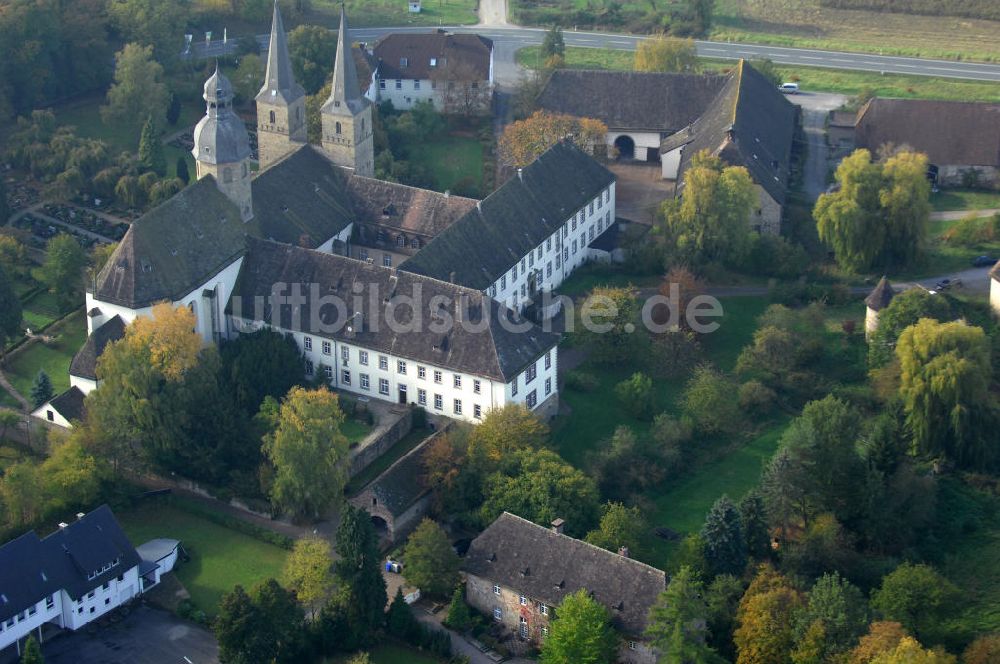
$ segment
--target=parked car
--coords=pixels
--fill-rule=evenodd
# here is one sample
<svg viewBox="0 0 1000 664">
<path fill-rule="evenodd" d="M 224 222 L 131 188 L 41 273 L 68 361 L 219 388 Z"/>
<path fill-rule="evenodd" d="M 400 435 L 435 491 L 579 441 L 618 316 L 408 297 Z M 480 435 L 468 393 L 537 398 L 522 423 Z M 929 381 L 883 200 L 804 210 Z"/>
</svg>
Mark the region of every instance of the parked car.
<svg viewBox="0 0 1000 664">
<path fill-rule="evenodd" d="M 782 93 L 789 94 L 797 94 L 799 91 L 799 84 L 790 82 L 786 82 L 778 86 L 778 88 Z"/>
<path fill-rule="evenodd" d="M 403 567 L 401 562 L 390 559 L 385 562 L 385 571 L 394 573 L 401 574 Z"/>
<path fill-rule="evenodd" d="M 937 283 L 934 288 L 935 291 L 940 291 L 947 290 L 953 288 L 962 286 L 962 281 L 959 279 L 954 279 L 944 278 Z"/>
<path fill-rule="evenodd" d="M 989 267 L 993 265 L 997 262 L 996 258 L 986 255 L 981 255 L 972 260 L 972 265 L 975 267 Z"/>
</svg>

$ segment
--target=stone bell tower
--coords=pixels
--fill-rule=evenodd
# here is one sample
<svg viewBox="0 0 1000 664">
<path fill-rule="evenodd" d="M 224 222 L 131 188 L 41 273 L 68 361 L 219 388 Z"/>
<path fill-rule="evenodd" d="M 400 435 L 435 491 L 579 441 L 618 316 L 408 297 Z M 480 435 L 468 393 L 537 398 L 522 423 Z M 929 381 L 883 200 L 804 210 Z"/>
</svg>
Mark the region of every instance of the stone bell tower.
<svg viewBox="0 0 1000 664">
<path fill-rule="evenodd" d="M 294 81 L 288 49 L 286 36 L 277 1 L 274 6 L 271 32 L 268 51 L 265 81 L 256 98 L 258 126 L 258 140 L 259 162 L 262 170 L 307 142 L 307 131 L 304 89 Z"/>
</svg>

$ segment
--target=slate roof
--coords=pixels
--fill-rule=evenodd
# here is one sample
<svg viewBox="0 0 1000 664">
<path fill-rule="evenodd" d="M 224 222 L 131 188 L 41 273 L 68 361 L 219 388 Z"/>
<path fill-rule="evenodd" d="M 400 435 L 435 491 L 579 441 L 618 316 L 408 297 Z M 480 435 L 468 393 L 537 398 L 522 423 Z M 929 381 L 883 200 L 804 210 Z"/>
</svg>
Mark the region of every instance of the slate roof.
<svg viewBox="0 0 1000 664">
<path fill-rule="evenodd" d="M 82 347 L 73 358 L 70 367 L 70 375 L 91 380 L 97 381 L 96 368 L 97 361 L 108 344 L 124 337 L 126 325 L 120 316 L 116 315 L 91 333 Z"/>
<path fill-rule="evenodd" d="M 476 206 L 476 200 L 364 177 L 351 175 L 347 187 L 355 220 L 361 223 L 375 224 L 429 236 L 438 234 Z"/>
<path fill-rule="evenodd" d="M 246 235 L 268 238 L 276 241 L 315 247 L 342 231 L 351 221 L 352 214 L 346 189 L 347 175 L 312 146 L 304 146 L 260 173 L 252 182 L 254 218 L 245 223 L 241 221 L 238 208 L 220 191 L 211 175 L 200 179 L 134 222 L 97 278 L 94 293 L 99 300 L 133 308 L 141 308 L 163 300 L 175 300 L 188 293 L 244 253 Z"/>
<path fill-rule="evenodd" d="M 249 249 L 227 308 L 229 314 L 291 330 L 337 340 L 462 372 L 508 382 L 557 343 L 559 335 L 545 332 L 481 292 L 445 282 L 344 257 L 250 238 Z M 307 297 L 301 306 L 283 305 L 275 313 L 271 299 L 272 287 L 276 284 L 302 284 L 303 294 L 308 295 L 311 284 L 316 284 L 320 295 L 328 299 L 336 298 L 358 311 L 338 307 L 328 302 L 314 303 Z M 441 332 L 434 328 L 443 315 L 473 323 L 469 325 L 456 324 Z M 395 308 L 399 297 L 411 297 L 418 303 L 419 317 L 406 302 Z M 504 329 L 501 319 L 526 325 L 526 332 Z M 254 311 L 255 296 L 264 298 L 264 310 Z M 436 298 L 446 298 L 447 304 L 439 307 Z M 389 326 L 390 312 L 398 324 Z M 360 324 L 355 321 L 355 313 L 360 314 Z"/>
<path fill-rule="evenodd" d="M 884 275 L 870 294 L 865 299 L 865 303 L 867 307 L 875 311 L 880 311 L 888 306 L 896 294 L 890 283 Z"/>
<path fill-rule="evenodd" d="M 49 407 L 70 422 L 77 421 L 83 421 L 85 414 L 85 409 L 84 405 L 85 395 L 79 388 L 72 386 L 67 390 L 53 398 L 48 403 Z"/>
<path fill-rule="evenodd" d="M 425 470 L 424 461 L 431 446 L 425 441 L 398 460 L 370 483 L 364 487 L 363 492 L 369 492 L 377 498 L 380 505 L 384 506 L 395 518 L 401 515 L 430 490 L 424 483 Z"/>
<path fill-rule="evenodd" d="M 78 599 L 96 587 L 139 564 L 140 558 L 107 505 L 102 506 L 42 539 L 33 530 L 0 547 L 0 621 L 15 615 L 59 590 L 64 590 L 74 599 Z M 87 574 L 96 571 L 119 558 L 121 563 L 88 581 Z"/>
<path fill-rule="evenodd" d="M 679 196 L 683 190 L 683 175 L 694 156 L 703 150 L 720 157 L 725 164 L 746 167 L 754 181 L 759 185 L 779 204 L 784 204 L 790 169 L 791 153 L 798 111 L 772 83 L 745 61 L 741 60 L 705 113 L 677 137 L 668 137 L 661 146 L 661 153 L 686 144 L 681 154 L 676 192 Z"/>
<path fill-rule="evenodd" d="M 399 269 L 482 290 L 488 288 L 514 264 L 553 234 L 574 214 L 615 180 L 614 175 L 603 166 L 569 142 L 560 142 L 550 148 L 518 175 L 510 179 L 464 216 L 439 234 L 420 251 L 402 264 Z"/>
<path fill-rule="evenodd" d="M 648 611 L 668 583 L 665 572 L 538 525 L 512 514 L 505 512 L 472 542 L 462 565 L 465 572 L 507 587 L 550 606 L 558 606 L 566 596 L 583 588 L 592 593 L 594 598 L 610 610 L 612 623 L 618 630 L 632 636 L 641 636 L 645 629 Z"/>
<path fill-rule="evenodd" d="M 489 39 L 473 34 L 454 34 L 441 30 L 430 33 L 389 33 L 374 44 L 374 55 L 379 61 L 379 73 L 381 79 L 410 79 L 429 80 L 447 67 L 451 68 L 460 65 L 478 80 L 488 80 L 490 72 L 490 64 L 493 42 Z M 435 59 L 435 66 L 430 66 L 431 59 Z"/>
<path fill-rule="evenodd" d="M 193 130 L 194 145 L 192 152 L 193 158 L 213 164 L 237 163 L 251 156 L 248 135 L 244 123 L 232 110 L 233 89 L 231 83 L 220 71 L 217 62 L 215 72 L 205 83 L 203 97 L 208 105 L 206 115 L 202 117 Z"/>
<path fill-rule="evenodd" d="M 352 116 L 362 111 L 369 102 L 361 94 L 355 60 L 349 34 L 349 27 L 347 22 L 345 7 L 342 3 L 341 7 L 339 27 L 330 95 L 321 108 L 321 112 L 327 114 Z"/>
<path fill-rule="evenodd" d="M 292 71 L 286 36 L 278 4 L 276 1 L 273 10 L 272 24 L 267 54 L 266 71 L 263 85 L 255 99 L 267 102 L 279 97 L 284 103 L 289 104 L 305 94 L 304 89 L 295 81 Z"/>
<path fill-rule="evenodd" d="M 880 98 L 873 98 L 859 110 L 855 133 L 855 144 L 874 152 L 883 144 L 907 145 L 916 150 L 927 154 L 930 162 L 937 165 L 957 165 L 1000 166 L 1000 103 L 987 103 Z"/>
<path fill-rule="evenodd" d="M 641 130 L 665 133 L 673 133 L 695 121 L 704 111 L 726 82 L 726 76 L 689 74 L 558 69 L 552 73 L 538 100 L 538 107 L 553 112 L 600 119 L 612 130 Z"/>
</svg>

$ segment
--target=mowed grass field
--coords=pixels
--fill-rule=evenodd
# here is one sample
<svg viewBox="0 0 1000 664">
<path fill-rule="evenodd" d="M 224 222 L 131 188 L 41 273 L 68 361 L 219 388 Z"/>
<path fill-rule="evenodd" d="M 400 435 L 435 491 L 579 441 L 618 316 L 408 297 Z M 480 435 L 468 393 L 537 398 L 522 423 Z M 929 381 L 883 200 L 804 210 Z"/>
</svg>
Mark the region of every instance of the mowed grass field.
<svg viewBox="0 0 1000 664">
<path fill-rule="evenodd" d="M 27 398 L 39 370 L 43 370 L 50 376 L 55 395 L 69 388 L 69 368 L 72 358 L 81 347 L 86 339 L 86 324 L 83 311 L 79 310 L 60 323 L 48 329 L 45 334 L 54 337 L 51 343 L 36 342 L 17 350 L 8 357 L 5 364 L 4 372 L 15 389 Z"/>
<path fill-rule="evenodd" d="M 484 152 L 482 143 L 474 138 L 454 135 L 444 135 L 419 146 L 415 146 L 409 153 L 409 159 L 414 163 L 422 165 L 433 173 L 436 191 L 455 191 L 458 182 L 470 183 L 482 194 Z"/>
<path fill-rule="evenodd" d="M 165 503 L 150 502 L 116 514 L 132 543 L 138 545 L 155 538 L 172 538 L 180 541 L 192 559 L 176 568 L 177 577 L 188 591 L 194 604 L 209 615 L 215 614 L 223 595 L 238 584 L 247 589 L 269 578 L 279 578 L 289 552 L 284 549 L 261 541 Z"/>
<path fill-rule="evenodd" d="M 778 66 L 778 70 L 785 79 L 798 82 L 804 92 L 814 91 L 835 92 L 854 97 L 863 91 L 885 97 L 1000 102 L 1000 84 L 990 82 L 878 73 L 816 67 Z M 566 67 L 578 69 L 632 70 L 635 54 L 631 51 L 600 48 L 567 47 L 565 55 Z M 523 66 L 530 68 L 540 68 L 540 47 L 531 46 L 520 49 L 516 54 L 517 61 Z M 732 67 L 733 62 L 702 58 L 702 71 L 722 71 Z"/>
</svg>

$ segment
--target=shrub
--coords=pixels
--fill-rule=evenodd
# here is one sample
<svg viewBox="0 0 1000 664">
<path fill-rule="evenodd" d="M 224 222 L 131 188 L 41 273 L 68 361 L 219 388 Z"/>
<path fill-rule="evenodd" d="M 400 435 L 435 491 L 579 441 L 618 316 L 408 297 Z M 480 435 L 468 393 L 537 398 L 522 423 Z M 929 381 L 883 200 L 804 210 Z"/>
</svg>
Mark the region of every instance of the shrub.
<svg viewBox="0 0 1000 664">
<path fill-rule="evenodd" d="M 1000 223 L 1000 215 L 995 215 L 991 218 L 982 219 L 977 217 L 975 213 L 971 213 L 958 221 L 941 236 L 943 241 L 951 245 L 966 247 L 973 247 L 996 240 Z"/>
<path fill-rule="evenodd" d="M 750 414 L 756 416 L 764 416 L 770 413 L 775 405 L 776 393 L 759 381 L 755 380 L 751 380 L 740 386 L 739 393 L 739 404 L 741 409 Z"/>
<path fill-rule="evenodd" d="M 624 409 L 637 419 L 647 419 L 651 416 L 652 404 L 652 379 L 639 371 L 627 379 L 617 384 L 615 388 L 615 393 Z"/>
<path fill-rule="evenodd" d="M 599 385 L 599 380 L 592 374 L 581 371 L 569 371 L 565 377 L 565 388 L 571 390 L 581 392 L 590 392 L 596 389 Z"/>
</svg>

